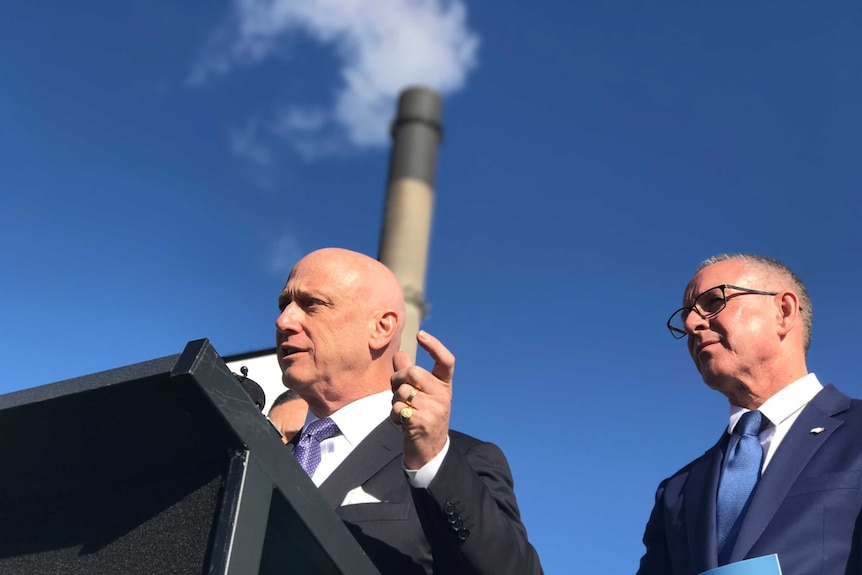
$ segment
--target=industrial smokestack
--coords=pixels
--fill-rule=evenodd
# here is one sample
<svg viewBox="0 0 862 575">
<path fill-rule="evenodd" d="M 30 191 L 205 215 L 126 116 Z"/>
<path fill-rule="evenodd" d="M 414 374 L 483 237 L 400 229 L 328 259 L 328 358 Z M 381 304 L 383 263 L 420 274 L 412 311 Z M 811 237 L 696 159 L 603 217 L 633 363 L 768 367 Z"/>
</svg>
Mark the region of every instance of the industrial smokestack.
<svg viewBox="0 0 862 575">
<path fill-rule="evenodd" d="M 416 335 L 426 310 L 424 291 L 434 194 L 434 177 L 437 149 L 442 136 L 441 115 L 442 102 L 438 94 L 425 87 L 411 87 L 401 92 L 396 116 L 392 124 L 393 147 L 391 155 L 386 200 L 378 259 L 393 271 L 404 289 L 407 308 L 401 348 L 416 360 Z"/>
</svg>

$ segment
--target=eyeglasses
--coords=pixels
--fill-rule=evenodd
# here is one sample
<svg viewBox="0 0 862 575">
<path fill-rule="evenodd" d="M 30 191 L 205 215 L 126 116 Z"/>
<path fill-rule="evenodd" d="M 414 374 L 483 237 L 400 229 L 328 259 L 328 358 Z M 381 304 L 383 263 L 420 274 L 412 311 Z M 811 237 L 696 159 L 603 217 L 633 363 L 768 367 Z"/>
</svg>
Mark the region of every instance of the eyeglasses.
<svg viewBox="0 0 862 575">
<path fill-rule="evenodd" d="M 689 313 L 693 310 L 703 319 L 709 319 L 719 314 L 727 306 L 727 300 L 740 295 L 750 294 L 775 296 L 779 292 L 769 292 L 757 290 L 727 284 L 723 284 L 706 290 L 696 297 L 692 306 L 680 308 L 671 315 L 667 323 L 668 328 L 675 339 L 685 338 L 688 334 L 685 330 L 685 322 Z M 741 293 L 726 294 L 726 289 L 737 290 Z"/>
</svg>

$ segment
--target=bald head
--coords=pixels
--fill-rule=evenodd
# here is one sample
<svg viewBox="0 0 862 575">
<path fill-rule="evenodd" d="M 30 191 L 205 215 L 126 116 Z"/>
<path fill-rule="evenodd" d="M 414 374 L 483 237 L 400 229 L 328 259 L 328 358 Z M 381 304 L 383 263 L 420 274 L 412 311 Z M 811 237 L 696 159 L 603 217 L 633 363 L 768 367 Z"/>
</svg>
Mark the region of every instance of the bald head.
<svg viewBox="0 0 862 575">
<path fill-rule="evenodd" d="M 404 308 L 404 299 L 400 283 L 391 270 L 379 261 L 361 253 L 340 248 L 325 248 L 310 253 L 299 261 L 294 268 L 293 273 L 300 268 L 310 268 L 325 269 L 346 286 L 363 293 L 373 301 L 389 307 L 397 307 Z"/>
<path fill-rule="evenodd" d="M 308 401 L 316 415 L 320 416 L 314 402 L 322 397 L 339 403 L 348 395 L 351 401 L 369 393 L 387 389 L 392 371 L 392 358 L 399 349 L 405 311 L 403 292 L 395 275 L 382 263 L 361 253 L 338 248 L 325 248 L 308 254 L 295 265 L 279 298 L 280 314 L 276 323 L 278 354 L 285 385 L 295 390 Z"/>
<path fill-rule="evenodd" d="M 361 253 L 340 248 L 324 248 L 307 254 L 293 268 L 290 277 L 306 277 L 310 274 L 325 276 L 333 287 L 337 287 L 350 304 L 371 314 L 385 310 L 390 310 L 397 314 L 398 322 L 396 351 L 400 344 L 400 338 L 405 312 L 405 303 L 402 289 L 398 280 L 392 271 L 379 261 Z"/>
</svg>

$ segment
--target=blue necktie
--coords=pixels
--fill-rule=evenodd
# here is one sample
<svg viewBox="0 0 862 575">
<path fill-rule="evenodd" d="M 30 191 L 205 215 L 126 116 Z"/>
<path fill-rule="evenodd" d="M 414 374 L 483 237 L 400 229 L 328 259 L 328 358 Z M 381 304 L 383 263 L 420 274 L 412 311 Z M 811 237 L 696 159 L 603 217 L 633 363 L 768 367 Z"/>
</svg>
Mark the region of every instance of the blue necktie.
<svg viewBox="0 0 862 575">
<path fill-rule="evenodd" d="M 758 411 L 749 411 L 742 416 L 735 428 L 729 444 L 718 489 L 717 504 L 717 529 L 719 566 L 727 563 L 740 528 L 745 509 L 759 479 L 763 456 L 763 451 L 758 435 L 769 421 Z"/>
<path fill-rule="evenodd" d="M 339 434 L 340 431 L 337 425 L 329 418 L 325 418 L 316 420 L 309 424 L 305 430 L 303 430 L 301 437 L 294 450 L 294 455 L 303 469 L 305 470 L 309 477 L 312 477 L 321 460 L 321 456 L 320 443 L 324 440 Z"/>
</svg>

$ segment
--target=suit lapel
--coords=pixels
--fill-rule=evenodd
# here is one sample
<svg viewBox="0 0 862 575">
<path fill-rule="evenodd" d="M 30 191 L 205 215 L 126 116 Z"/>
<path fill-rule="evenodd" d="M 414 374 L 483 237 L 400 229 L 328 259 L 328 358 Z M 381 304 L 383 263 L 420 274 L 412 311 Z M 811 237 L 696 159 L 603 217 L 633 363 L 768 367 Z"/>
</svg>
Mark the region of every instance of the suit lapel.
<svg viewBox="0 0 862 575">
<path fill-rule="evenodd" d="M 380 423 L 349 455 L 320 486 L 320 490 L 324 497 L 333 509 L 337 508 L 343 500 L 348 491 L 362 485 L 370 478 L 402 452 L 402 435 L 400 429 L 387 418 Z"/>
<path fill-rule="evenodd" d="M 303 429 L 298 432 L 290 439 L 286 445 L 287 450 L 288 449 L 289 453 L 293 454 L 303 431 L 306 430 L 304 426 Z"/>
<path fill-rule="evenodd" d="M 692 468 L 685 486 L 685 510 L 688 541 L 692 564 L 698 573 L 717 567 L 717 547 L 715 522 L 717 485 L 724 453 L 730 436 L 725 432 L 719 442 L 704 455 Z"/>
<path fill-rule="evenodd" d="M 813 456 L 821 447 L 835 430 L 842 425 L 843 421 L 833 416 L 849 408 L 850 399 L 830 385 L 816 395 L 803 410 L 782 441 L 769 464 L 754 493 L 739 533 L 730 561 L 735 562 L 744 558 L 766 529 L 791 487 Z M 820 427 L 825 429 L 820 433 L 812 434 L 811 430 Z"/>
</svg>

